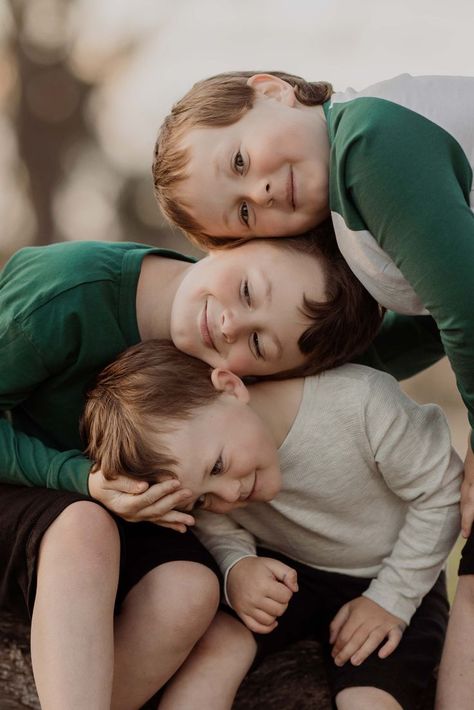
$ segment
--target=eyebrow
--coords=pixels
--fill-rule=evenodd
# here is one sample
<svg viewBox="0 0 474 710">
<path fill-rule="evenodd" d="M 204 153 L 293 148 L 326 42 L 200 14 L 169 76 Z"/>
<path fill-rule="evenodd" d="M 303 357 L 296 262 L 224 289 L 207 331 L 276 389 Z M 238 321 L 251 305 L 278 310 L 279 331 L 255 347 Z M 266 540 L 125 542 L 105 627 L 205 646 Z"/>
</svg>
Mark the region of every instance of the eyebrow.
<svg viewBox="0 0 474 710">
<path fill-rule="evenodd" d="M 272 303 L 273 291 L 273 287 L 271 282 L 266 274 L 262 269 L 258 269 L 258 273 L 264 285 L 264 299 L 269 307 Z M 270 337 L 272 341 L 275 344 L 277 351 L 275 360 L 281 357 L 283 351 L 283 347 L 281 342 L 275 332 Z"/>
</svg>

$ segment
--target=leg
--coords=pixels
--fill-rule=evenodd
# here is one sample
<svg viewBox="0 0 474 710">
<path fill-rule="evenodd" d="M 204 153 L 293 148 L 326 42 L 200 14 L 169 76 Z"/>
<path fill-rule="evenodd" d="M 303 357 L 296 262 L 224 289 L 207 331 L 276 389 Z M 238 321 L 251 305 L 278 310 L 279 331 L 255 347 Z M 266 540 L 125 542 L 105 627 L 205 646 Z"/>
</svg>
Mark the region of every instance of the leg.
<svg viewBox="0 0 474 710">
<path fill-rule="evenodd" d="M 468 710 L 472 708 L 474 693 L 474 575 L 470 574 L 465 576 L 461 576 L 458 583 L 449 623 L 439 672 L 436 705 L 437 710 Z"/>
<path fill-rule="evenodd" d="M 147 573 L 127 595 L 115 623 L 115 662 L 112 706 L 113 710 L 129 710 L 140 707 L 149 698 L 170 678 L 183 663 L 214 617 L 219 600 L 218 580 L 214 573 L 204 565 L 188 561 L 167 562 Z"/>
<path fill-rule="evenodd" d="M 257 647 L 253 634 L 239 621 L 225 612 L 218 612 L 210 627 L 166 689 L 159 710 L 194 710 L 194 708 L 212 708 L 212 710 L 226 710 L 230 709 L 239 686 L 253 662 Z"/>
<path fill-rule="evenodd" d="M 379 710 L 403 710 L 401 705 L 388 693 L 375 687 L 355 687 L 351 688 L 347 688 L 336 695 L 336 705 L 339 710 L 365 710 L 372 708 Z"/>
<path fill-rule="evenodd" d="M 118 532 L 114 521 L 103 508 L 89 501 L 72 503 L 57 517 L 42 538 L 37 567 L 37 589 L 32 618 L 31 643 L 33 670 L 42 708 L 46 710 L 91 710 L 109 710 L 113 672 L 113 612 L 118 579 L 120 546 Z"/>
</svg>

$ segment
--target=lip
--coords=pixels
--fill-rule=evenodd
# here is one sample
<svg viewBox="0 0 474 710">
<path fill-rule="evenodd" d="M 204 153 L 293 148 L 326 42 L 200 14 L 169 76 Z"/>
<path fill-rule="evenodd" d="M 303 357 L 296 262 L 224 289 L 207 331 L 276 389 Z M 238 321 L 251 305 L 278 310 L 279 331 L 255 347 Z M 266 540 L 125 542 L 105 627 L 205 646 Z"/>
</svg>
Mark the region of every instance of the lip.
<svg viewBox="0 0 474 710">
<path fill-rule="evenodd" d="M 213 350 L 217 350 L 212 336 L 207 317 L 207 307 L 208 303 L 206 298 L 206 300 L 201 316 L 199 326 L 201 337 L 205 345 Z"/>
<path fill-rule="evenodd" d="M 295 193 L 295 189 L 293 171 L 292 167 L 290 166 L 287 184 L 287 199 L 290 206 L 294 212 L 296 208 Z"/>
<path fill-rule="evenodd" d="M 256 489 L 257 479 L 257 473 L 255 473 L 253 484 L 249 492 L 248 493 L 241 496 L 241 501 L 245 502 L 251 500 L 253 495 L 254 495 Z"/>
</svg>

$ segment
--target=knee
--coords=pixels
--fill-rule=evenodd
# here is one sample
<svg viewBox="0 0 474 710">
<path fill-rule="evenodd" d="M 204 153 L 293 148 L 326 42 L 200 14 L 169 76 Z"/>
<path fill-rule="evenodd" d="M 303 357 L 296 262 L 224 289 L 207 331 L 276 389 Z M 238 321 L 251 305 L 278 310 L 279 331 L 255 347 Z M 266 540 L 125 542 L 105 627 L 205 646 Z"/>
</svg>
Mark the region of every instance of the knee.
<svg viewBox="0 0 474 710">
<path fill-rule="evenodd" d="M 147 583 L 149 600 L 155 599 L 158 606 L 157 611 L 161 616 L 165 604 L 169 620 L 173 619 L 173 625 L 178 636 L 181 628 L 186 636 L 194 629 L 198 635 L 202 634 L 211 622 L 216 612 L 219 601 L 219 584 L 216 576 L 210 569 L 199 563 L 184 561 L 177 561 L 162 565 L 148 575 Z"/>
<path fill-rule="evenodd" d="M 120 543 L 118 529 L 110 514 L 102 507 L 91 501 L 78 501 L 70 505 L 59 515 L 46 532 L 41 542 L 39 554 L 39 565 L 44 557 L 57 559 L 61 558 L 84 569 L 84 564 L 104 570 L 110 566 L 117 567 L 120 553 Z"/>
<path fill-rule="evenodd" d="M 246 665 L 246 669 L 250 666 L 256 654 L 257 646 L 255 638 L 252 632 L 241 622 L 225 612 L 219 611 L 213 620 L 210 626 L 204 635 L 200 640 L 198 646 L 199 651 L 207 655 L 220 654 L 218 655 L 227 654 L 237 663 L 241 659 Z"/>
</svg>

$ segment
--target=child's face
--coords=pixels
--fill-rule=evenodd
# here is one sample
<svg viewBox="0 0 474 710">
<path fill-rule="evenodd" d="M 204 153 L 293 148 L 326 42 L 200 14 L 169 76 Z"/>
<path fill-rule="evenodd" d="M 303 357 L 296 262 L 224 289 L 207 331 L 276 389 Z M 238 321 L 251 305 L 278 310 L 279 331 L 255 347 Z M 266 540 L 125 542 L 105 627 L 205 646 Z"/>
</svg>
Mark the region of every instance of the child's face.
<svg viewBox="0 0 474 710">
<path fill-rule="evenodd" d="M 323 302 L 325 298 L 325 281 L 323 271 L 318 260 L 305 254 L 291 251 L 258 239 L 231 250 L 218 250 L 188 268 L 177 290 L 172 304 L 170 328 L 172 340 L 177 348 L 216 367 L 228 368 L 239 375 L 262 375 L 285 371 L 304 365 L 306 358 L 298 348 L 298 339 L 311 324 L 309 319 L 301 313 L 304 295 L 313 300 Z"/>
<path fill-rule="evenodd" d="M 195 495 L 185 510 L 191 510 L 198 507 L 220 513 L 242 506 L 247 502 L 271 500 L 281 488 L 281 476 L 275 442 L 263 421 L 242 399 L 224 391 L 213 403 L 199 409 L 198 413 L 190 419 L 182 421 L 174 431 L 162 437 L 162 441 L 178 459 L 176 474 L 183 487 L 189 488 Z"/>
<path fill-rule="evenodd" d="M 328 177 L 329 145 L 326 125 L 321 107 L 304 107 L 295 100 L 293 89 L 291 93 L 269 97 L 261 95 L 239 121 L 229 126 L 191 129 L 184 142 L 190 153 L 187 178 L 177 188 L 177 198 L 198 222 L 206 234 L 221 237 L 286 236 L 302 233 L 323 220 L 328 214 Z"/>
</svg>

